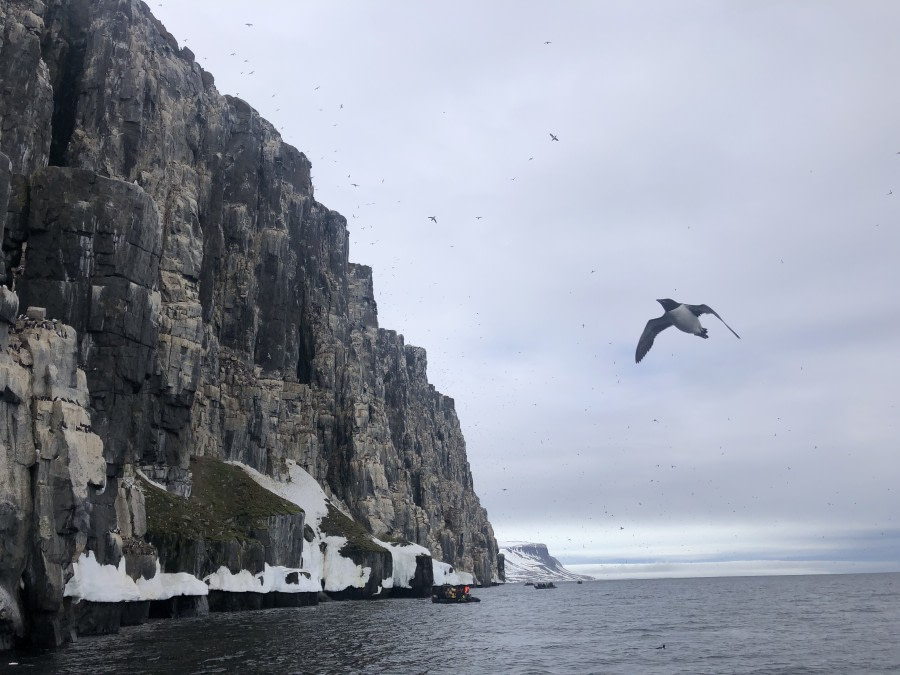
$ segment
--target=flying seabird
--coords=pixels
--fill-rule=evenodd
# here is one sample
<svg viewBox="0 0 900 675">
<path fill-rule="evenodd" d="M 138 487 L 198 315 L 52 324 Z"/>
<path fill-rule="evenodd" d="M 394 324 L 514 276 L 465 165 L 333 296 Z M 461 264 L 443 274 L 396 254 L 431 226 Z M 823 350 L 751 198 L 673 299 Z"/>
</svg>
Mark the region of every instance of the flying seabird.
<svg viewBox="0 0 900 675">
<path fill-rule="evenodd" d="M 684 332 L 696 335 L 704 339 L 708 338 L 707 329 L 701 326 L 698 317 L 703 314 L 712 314 L 721 320 L 737 338 L 741 338 L 714 310 L 707 305 L 691 305 L 680 303 L 670 299 L 657 299 L 666 312 L 660 317 L 648 321 L 638 343 L 635 356 L 636 363 L 640 362 L 652 346 L 656 335 L 668 327 L 673 326 Z"/>
<path fill-rule="evenodd" d="M 557 136 L 552 133 L 550 133 L 551 139 L 551 141 L 557 141 L 559 140 Z"/>
<path fill-rule="evenodd" d="M 434 222 L 437 223 L 436 217 L 432 216 L 427 217 Z"/>
</svg>

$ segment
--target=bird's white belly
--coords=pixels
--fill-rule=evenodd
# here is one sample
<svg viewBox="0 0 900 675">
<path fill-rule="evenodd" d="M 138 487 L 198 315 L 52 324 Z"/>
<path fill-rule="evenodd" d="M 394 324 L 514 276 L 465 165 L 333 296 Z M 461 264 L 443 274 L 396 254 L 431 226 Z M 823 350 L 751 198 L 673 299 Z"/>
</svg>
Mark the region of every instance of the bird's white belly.
<svg viewBox="0 0 900 675">
<path fill-rule="evenodd" d="M 692 312 L 683 305 L 682 305 L 669 312 L 671 318 L 675 327 L 684 332 L 692 334 L 699 335 L 703 330 L 699 320 Z"/>
</svg>

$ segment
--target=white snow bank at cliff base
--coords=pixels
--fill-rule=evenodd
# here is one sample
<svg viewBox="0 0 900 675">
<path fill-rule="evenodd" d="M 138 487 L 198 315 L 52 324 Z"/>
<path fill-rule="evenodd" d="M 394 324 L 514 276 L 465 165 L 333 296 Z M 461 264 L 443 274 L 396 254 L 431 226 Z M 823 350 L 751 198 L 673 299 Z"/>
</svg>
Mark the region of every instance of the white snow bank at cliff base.
<svg viewBox="0 0 900 675">
<path fill-rule="evenodd" d="M 234 575 L 223 565 L 214 573 L 207 576 L 204 580 L 211 590 L 217 590 L 233 592 L 252 592 L 259 593 L 280 592 L 285 593 L 318 592 L 320 587 L 317 581 L 312 579 L 308 572 L 301 569 L 278 566 L 271 566 L 265 562 L 263 571 L 254 575 L 247 570 L 241 570 Z M 296 581 L 287 581 L 292 575 L 296 576 Z"/>
<path fill-rule="evenodd" d="M 245 471 L 257 484 L 304 509 L 306 522 L 313 530 L 313 542 L 305 542 L 301 569 L 265 565 L 264 570 L 256 574 L 243 570 L 232 574 L 224 565 L 202 581 L 187 573 L 163 573 L 157 561 L 157 574 L 151 579 L 140 579 L 136 582 L 127 575 L 123 557 L 118 566 L 98 564 L 92 551 L 81 555 L 73 565 L 74 575 L 65 586 L 64 596 L 97 602 L 120 602 L 167 599 L 180 595 L 207 595 L 209 590 L 264 593 L 276 591 L 289 593 L 326 591 L 335 592 L 351 588 L 364 588 L 370 579 L 371 568 L 358 565 L 351 559 L 340 555 L 340 551 L 347 542 L 345 537 L 322 534 L 319 527 L 328 510 L 329 500 L 316 480 L 293 461 L 288 460 L 289 483 L 277 481 L 239 462 L 229 462 Z M 383 580 L 381 588 L 410 588 L 415 577 L 417 556 L 432 554 L 425 547 L 415 544 L 400 544 L 372 539 L 392 554 L 392 578 Z M 457 571 L 449 564 L 431 560 L 435 584 L 474 584 L 474 577 L 471 573 Z"/>
<path fill-rule="evenodd" d="M 451 565 L 441 562 L 433 561 L 433 572 L 435 585 L 449 584 L 454 585 L 474 585 L 474 575 L 470 573 L 455 571 Z"/>
<path fill-rule="evenodd" d="M 292 460 L 287 460 L 289 482 L 277 481 L 239 462 L 230 462 L 242 469 L 261 486 L 302 508 L 306 515 L 306 522 L 314 531 L 314 541 L 304 546 L 304 568 L 317 583 L 325 580 L 324 591 L 339 591 L 348 588 L 363 588 L 368 581 L 371 571 L 369 567 L 364 568 L 338 553 L 346 542 L 344 537 L 324 535 L 319 530 L 320 523 L 328 512 L 329 499 L 316 480 Z M 382 588 L 410 588 L 416 569 L 416 557 L 420 555 L 431 555 L 429 550 L 417 544 L 398 544 L 372 539 L 392 553 L 392 578 L 383 580 Z M 475 578 L 469 573 L 452 572 L 452 567 L 445 563 L 433 561 L 435 583 L 473 584 Z M 324 555 L 320 548 L 321 543 L 325 544 Z"/>
<path fill-rule="evenodd" d="M 123 557 L 117 566 L 99 564 L 92 550 L 82 554 L 73 565 L 74 576 L 66 583 L 63 596 L 95 602 L 123 602 L 153 600 L 163 600 L 182 595 L 189 596 L 208 595 L 207 585 L 189 573 L 163 573 L 158 562 L 155 576 L 150 579 L 139 578 L 136 583 L 126 572 L 126 563 Z"/>
<path fill-rule="evenodd" d="M 313 542 L 304 542 L 303 569 L 316 586 L 316 590 L 339 591 L 349 588 L 361 588 L 365 586 L 371 573 L 371 568 L 358 565 L 350 559 L 339 555 L 339 551 L 347 541 L 344 537 L 322 535 L 318 527 L 328 512 L 328 499 L 321 487 L 312 476 L 288 459 L 289 482 L 277 481 L 240 462 L 229 462 L 243 470 L 260 486 L 299 506 L 305 513 L 305 521 L 314 532 Z"/>
</svg>

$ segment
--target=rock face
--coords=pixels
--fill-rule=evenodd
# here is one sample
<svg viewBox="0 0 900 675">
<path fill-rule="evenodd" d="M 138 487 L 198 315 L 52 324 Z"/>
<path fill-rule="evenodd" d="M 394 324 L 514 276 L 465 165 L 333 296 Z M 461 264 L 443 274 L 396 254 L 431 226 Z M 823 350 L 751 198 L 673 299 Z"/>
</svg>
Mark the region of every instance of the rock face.
<svg viewBox="0 0 900 675">
<path fill-rule="evenodd" d="M 33 638 L 40 642 L 60 643 L 65 637 L 63 589 L 72 563 L 88 546 L 105 551 L 109 539 L 94 528 L 91 498 L 105 491 L 107 469 L 101 440 L 91 429 L 85 373 L 77 365 L 77 336 L 74 330 L 54 321 L 21 319 L 10 325 L 11 316 L 2 317 L 6 343 L 0 354 L 0 412 L 3 422 L 0 428 L 0 539 L 0 647 L 7 647 L 24 635 L 24 618 L 28 618 Z"/>
<path fill-rule="evenodd" d="M 500 544 L 500 554 L 503 558 L 506 581 L 511 583 L 520 582 L 556 581 L 590 580 L 594 577 L 574 573 L 565 568 L 556 558 L 550 555 L 547 546 L 541 543 L 521 542 L 508 542 Z"/>
<path fill-rule="evenodd" d="M 307 156 L 283 142 L 275 129 L 244 101 L 217 93 L 212 79 L 138 0 L 0 0 L 0 222 L 3 238 L 0 297 L 0 523 L 0 647 L 40 611 L 57 617 L 70 564 L 86 548 L 102 563 L 116 564 L 122 553 L 109 531 L 139 542 L 146 536 L 145 506 L 131 479 L 139 469 L 181 498 L 192 492 L 191 457 L 240 461 L 279 480 L 289 459 L 306 469 L 375 536 L 406 538 L 487 584 L 497 577 L 497 547 L 488 518 L 475 493 L 453 401 L 427 383 L 425 350 L 404 344 L 402 335 L 378 327 L 370 268 L 350 263 L 345 218 L 315 201 Z M 15 320 L 21 308 L 45 307 L 45 319 Z M 183 558 L 172 569 L 194 569 L 199 562 Z M 65 621 L 46 624 L 48 632 L 65 633 Z"/>
</svg>

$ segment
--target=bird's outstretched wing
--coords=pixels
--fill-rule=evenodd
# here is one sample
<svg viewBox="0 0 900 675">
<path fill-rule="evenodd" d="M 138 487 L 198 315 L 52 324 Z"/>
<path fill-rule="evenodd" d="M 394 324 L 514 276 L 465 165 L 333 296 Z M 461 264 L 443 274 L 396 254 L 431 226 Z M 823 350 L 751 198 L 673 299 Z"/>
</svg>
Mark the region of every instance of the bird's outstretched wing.
<svg viewBox="0 0 900 675">
<path fill-rule="evenodd" d="M 696 316 L 708 313 L 713 315 L 717 318 L 740 340 L 740 336 L 722 319 L 720 315 L 707 305 L 703 304 L 704 305 L 686 305 L 689 310 Z"/>
<path fill-rule="evenodd" d="M 639 363 L 651 348 L 658 333 L 672 325 L 665 315 L 648 321 L 638 343 L 635 355 L 636 363 Z"/>
</svg>

